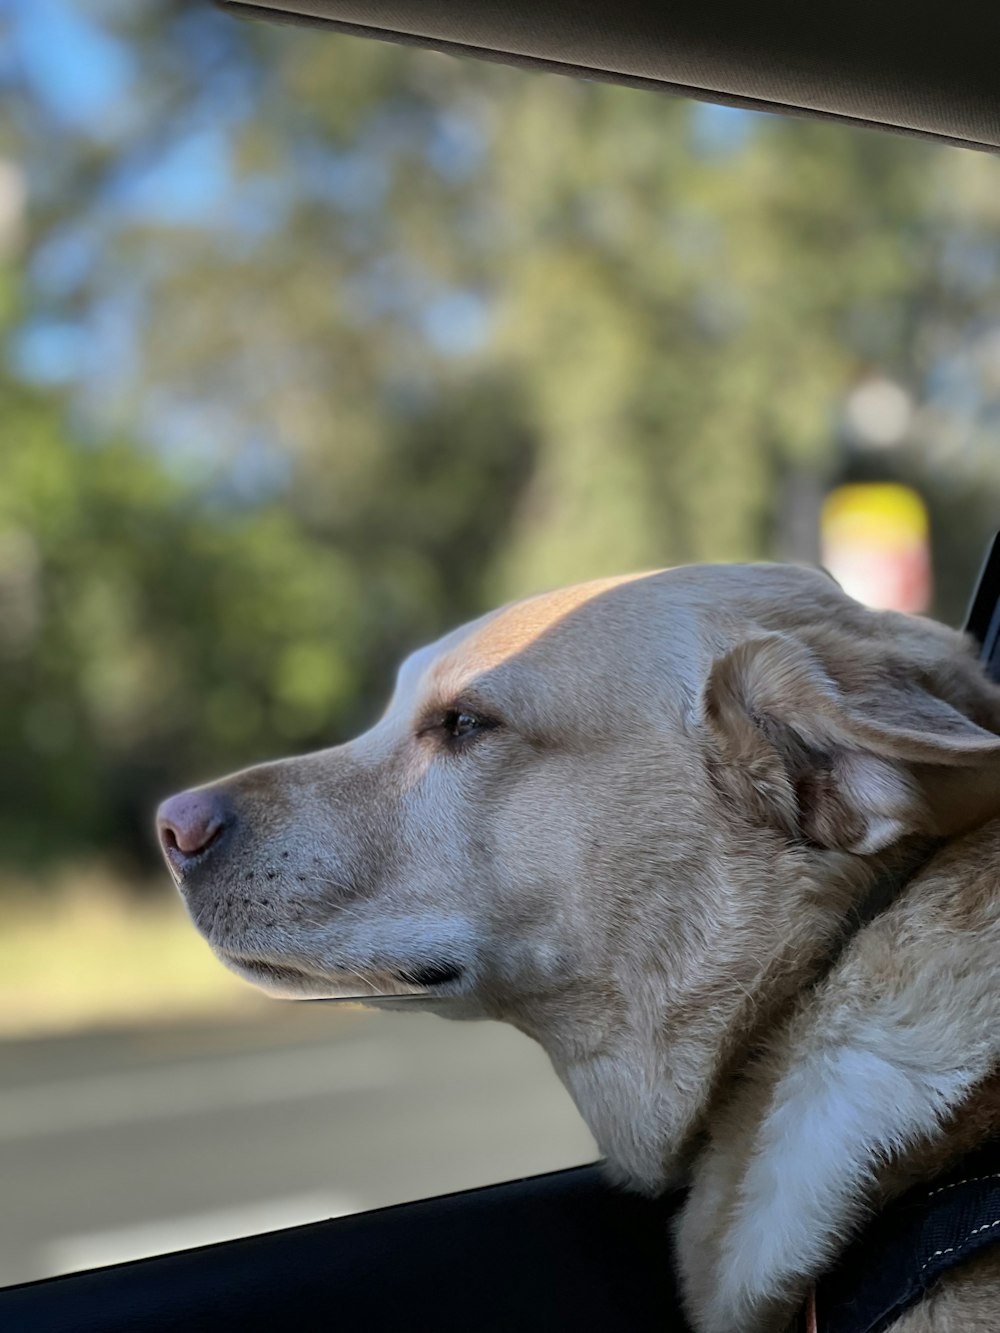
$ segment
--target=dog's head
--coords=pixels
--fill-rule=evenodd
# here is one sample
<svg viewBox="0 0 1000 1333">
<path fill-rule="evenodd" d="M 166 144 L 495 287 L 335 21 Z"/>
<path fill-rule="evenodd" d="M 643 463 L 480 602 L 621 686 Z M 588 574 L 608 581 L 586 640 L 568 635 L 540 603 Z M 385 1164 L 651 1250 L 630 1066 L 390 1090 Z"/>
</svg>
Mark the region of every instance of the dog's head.
<svg viewBox="0 0 1000 1333">
<path fill-rule="evenodd" d="M 661 1049 L 684 1095 L 710 1081 L 738 1015 L 758 1010 L 763 976 L 795 984 L 795 960 L 828 941 L 881 857 L 913 836 L 947 837 L 1000 811 L 1000 705 L 964 638 L 931 622 L 864 609 L 818 572 L 766 565 L 694 567 L 584 585 L 515 604 L 456 631 L 404 662 L 389 709 L 369 732 L 343 746 L 250 769 L 166 801 L 158 818 L 163 851 L 196 925 L 225 963 L 261 987 L 295 998 L 421 991 L 433 1005 L 448 996 L 457 1012 L 509 1019 L 541 1039 L 580 1100 L 572 1069 L 648 1063 L 648 1049 Z"/>
</svg>

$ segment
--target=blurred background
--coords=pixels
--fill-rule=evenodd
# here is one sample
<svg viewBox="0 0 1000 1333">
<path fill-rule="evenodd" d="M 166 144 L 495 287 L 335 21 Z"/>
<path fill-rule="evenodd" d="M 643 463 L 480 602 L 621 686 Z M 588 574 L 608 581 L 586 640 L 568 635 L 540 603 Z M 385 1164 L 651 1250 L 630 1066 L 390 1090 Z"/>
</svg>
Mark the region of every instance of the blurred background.
<svg viewBox="0 0 1000 1333">
<path fill-rule="evenodd" d="M 594 1148 L 541 1054 L 512 1031 L 261 1000 L 215 963 L 186 921 L 152 849 L 151 813 L 164 794 L 250 762 L 347 739 L 377 715 L 401 654 L 499 601 L 586 577 L 691 560 L 821 559 L 855 596 L 959 623 L 985 542 L 1000 518 L 1000 162 L 961 150 L 506 69 L 304 29 L 249 24 L 193 0 L 9 0 L 0 12 L 0 1170 L 0 1281 L 10 1281 L 588 1160 Z"/>
</svg>

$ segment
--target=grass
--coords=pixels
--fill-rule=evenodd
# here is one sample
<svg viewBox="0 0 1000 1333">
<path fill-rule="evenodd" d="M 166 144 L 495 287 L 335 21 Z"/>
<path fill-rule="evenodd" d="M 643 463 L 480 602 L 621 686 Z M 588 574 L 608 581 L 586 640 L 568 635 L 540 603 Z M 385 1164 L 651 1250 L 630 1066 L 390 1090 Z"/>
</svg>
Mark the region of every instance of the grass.
<svg viewBox="0 0 1000 1333">
<path fill-rule="evenodd" d="M 67 1032 L 98 1026 L 145 1025 L 193 1017 L 248 1016 L 259 1013 L 269 1002 L 223 968 L 191 925 L 178 898 L 165 886 L 137 896 L 105 869 L 91 867 L 62 871 L 44 884 L 0 879 L 0 1037 L 8 1038 Z"/>
</svg>

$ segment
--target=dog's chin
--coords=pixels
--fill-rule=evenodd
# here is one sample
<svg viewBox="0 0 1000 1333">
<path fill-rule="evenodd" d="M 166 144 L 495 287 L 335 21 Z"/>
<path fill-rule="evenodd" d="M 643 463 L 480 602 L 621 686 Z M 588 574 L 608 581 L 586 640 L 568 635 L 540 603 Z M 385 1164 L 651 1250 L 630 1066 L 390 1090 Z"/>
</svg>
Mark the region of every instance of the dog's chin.
<svg viewBox="0 0 1000 1333">
<path fill-rule="evenodd" d="M 363 1001 L 383 998 L 438 997 L 454 990 L 462 978 L 462 969 L 451 963 L 414 963 L 391 969 L 365 969 L 363 973 L 345 970 L 313 971 L 294 965 L 216 950 L 218 956 L 230 970 L 275 998 L 302 1000 L 348 1000 Z"/>
</svg>

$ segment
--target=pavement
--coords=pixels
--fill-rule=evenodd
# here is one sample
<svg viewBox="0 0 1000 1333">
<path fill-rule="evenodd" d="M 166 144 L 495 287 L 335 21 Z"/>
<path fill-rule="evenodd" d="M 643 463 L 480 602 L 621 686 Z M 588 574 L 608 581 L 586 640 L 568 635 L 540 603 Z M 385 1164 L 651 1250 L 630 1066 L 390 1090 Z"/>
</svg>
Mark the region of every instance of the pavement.
<svg viewBox="0 0 1000 1333">
<path fill-rule="evenodd" d="M 367 1011 L 335 1005 L 264 1002 L 258 1017 L 237 1022 L 177 1025 L 0 1044 L 0 1286 L 566 1167 L 595 1159 L 594 1143 L 540 1049 L 512 1029 L 497 1024 L 449 1022 L 431 1015 Z"/>
</svg>

